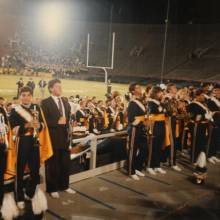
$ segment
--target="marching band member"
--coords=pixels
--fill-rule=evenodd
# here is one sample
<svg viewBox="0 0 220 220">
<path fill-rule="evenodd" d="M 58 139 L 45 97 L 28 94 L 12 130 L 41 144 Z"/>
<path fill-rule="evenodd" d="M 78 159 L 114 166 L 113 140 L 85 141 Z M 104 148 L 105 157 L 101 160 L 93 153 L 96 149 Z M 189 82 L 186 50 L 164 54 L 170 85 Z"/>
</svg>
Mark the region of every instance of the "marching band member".
<svg viewBox="0 0 220 220">
<path fill-rule="evenodd" d="M 85 100 L 81 100 L 79 104 L 77 103 L 69 102 L 69 103 L 71 107 L 71 121 L 70 125 L 71 131 L 74 135 L 74 136 L 79 137 L 86 135 L 88 132 L 88 117 L 89 117 L 86 111 L 86 102 Z"/>
<path fill-rule="evenodd" d="M 80 104 L 80 108 L 76 111 L 75 116 L 76 114 L 76 121 L 78 126 L 80 126 L 87 127 L 88 125 L 88 116 L 85 110 L 86 108 L 86 102 L 87 101 L 84 100 L 80 101 L 79 106 Z"/>
<path fill-rule="evenodd" d="M 97 112 L 96 116 L 97 130 L 101 132 L 103 132 L 105 128 L 106 120 L 106 112 L 105 112 L 106 110 L 104 106 L 103 107 L 103 102 L 102 100 L 98 100 L 97 104 L 95 108 L 96 112 Z"/>
<path fill-rule="evenodd" d="M 116 107 L 115 106 L 116 111 L 115 120 L 115 129 L 116 131 L 120 131 L 124 129 L 125 124 L 124 119 L 124 108 L 123 97 L 118 93 L 118 95 L 115 91 L 115 93 L 112 94 L 117 94 L 114 98 Z"/>
<path fill-rule="evenodd" d="M 170 136 L 171 141 L 171 145 L 170 146 L 166 146 L 165 151 L 165 157 L 169 157 L 169 161 L 170 165 L 173 169 L 177 171 L 181 171 L 181 169 L 176 163 L 177 147 L 177 139 L 179 136 L 179 122 L 177 118 L 178 110 L 178 102 L 176 98 L 177 93 L 177 89 L 175 84 L 171 83 L 167 85 L 167 93 L 164 100 L 164 103 L 166 107 L 167 112 L 168 120 L 170 120 L 170 127 L 171 133 L 170 131 L 171 137 Z"/>
<path fill-rule="evenodd" d="M 108 117 L 108 122 L 109 122 L 107 130 L 109 130 L 111 132 L 115 132 L 114 126 L 115 118 L 115 110 L 113 104 L 114 106 L 113 100 L 112 98 L 108 98 L 106 101 L 106 110 Z"/>
<path fill-rule="evenodd" d="M 171 143 L 165 140 L 167 140 L 166 136 L 168 136 L 165 121 L 165 110 L 162 106 L 161 103 L 163 96 L 163 91 L 159 86 L 155 86 L 150 89 L 147 105 L 148 112 L 151 132 L 152 134 L 149 141 L 148 154 L 148 162 L 147 171 L 151 174 L 156 176 L 156 172 L 163 174 L 166 174 L 166 171 L 160 166 L 162 154 L 162 149 L 169 144 Z"/>
<path fill-rule="evenodd" d="M 97 134 L 97 135 L 101 133 L 100 129 L 99 131 L 98 128 L 98 114 L 99 114 L 93 101 L 92 100 L 88 100 L 87 103 L 87 110 L 88 118 L 89 128 L 89 132 L 92 133 Z"/>
<path fill-rule="evenodd" d="M 190 100 L 188 88 L 185 87 L 177 91 L 178 108 L 178 112 L 179 116 L 178 115 L 179 127 L 179 138 L 177 138 L 178 144 L 179 147 L 183 154 L 183 151 L 185 146 L 189 146 L 188 139 L 189 134 L 189 130 L 187 126 L 190 119 L 190 115 L 187 112 L 188 105 L 189 105 L 191 101 Z"/>
<path fill-rule="evenodd" d="M 128 173 L 131 178 L 135 180 L 139 180 L 139 176 L 145 176 L 145 174 L 141 172 L 144 167 L 144 163 L 146 162 L 147 148 L 147 140 L 145 126 L 145 121 L 146 109 L 142 102 L 142 93 L 141 86 L 137 83 L 132 83 L 129 87 L 129 91 L 132 95 L 132 98 L 129 103 L 128 108 Z"/>
<path fill-rule="evenodd" d="M 191 160 L 192 163 L 195 163 L 198 157 L 201 152 L 206 152 L 206 147 L 208 139 L 208 133 L 209 121 L 212 120 L 212 115 L 208 108 L 205 105 L 205 97 L 202 89 L 198 89 L 195 93 L 195 97 L 193 101 L 189 104 L 188 108 L 188 112 L 192 115 L 190 124 L 189 122 L 189 127 L 192 139 Z"/>
<path fill-rule="evenodd" d="M 124 118 L 124 105 L 123 103 L 119 104 L 121 105 L 117 104 L 116 111 L 116 116 L 115 127 L 116 131 L 120 131 L 124 129 L 125 125 Z"/>
<path fill-rule="evenodd" d="M 6 165 L 6 151 L 8 147 L 8 138 L 7 134 L 8 126 L 8 121 L 6 116 L 5 113 L 4 108 L 3 110 L 0 106 L 0 210 L 2 205 L 4 193 L 4 176 Z"/>
<path fill-rule="evenodd" d="M 208 145 L 207 153 L 208 161 L 213 164 L 217 163 L 215 162 L 220 162 L 220 160 L 216 157 L 218 148 L 220 141 L 219 135 L 220 129 L 220 102 L 218 99 L 218 93 L 219 87 L 220 86 L 216 85 L 210 95 L 209 98 L 206 99 L 206 103 L 208 107 L 208 108 L 213 114 L 213 121 L 214 122 L 210 123 L 210 127 L 209 132 L 210 130 Z"/>
<path fill-rule="evenodd" d="M 39 214 L 47 209 L 47 205 L 46 198 L 37 185 L 40 183 L 40 174 L 39 176 L 40 163 L 45 161 L 47 159 L 52 155 L 52 150 L 48 131 L 39 106 L 32 103 L 33 92 L 31 88 L 27 87 L 20 88 L 20 98 L 21 104 L 14 107 L 11 112 L 9 119 L 11 128 L 13 129 L 14 139 L 14 146 L 10 146 L 10 150 L 8 152 L 7 173 L 11 173 L 15 172 L 15 198 L 19 209 L 25 209 L 25 195 L 32 201 L 33 213 Z M 30 173 L 30 177 L 25 185 L 23 179 L 26 172 L 27 165 Z M 16 158 L 12 157 L 15 153 Z M 38 201 L 39 198 L 42 201 Z"/>
<path fill-rule="evenodd" d="M 9 126 L 8 119 L 5 115 L 5 111 L 3 112 L 1 111 L 2 109 L 0 108 L 0 218 L 3 219 L 11 219 L 16 218 L 19 214 L 18 208 L 17 207 L 12 193 L 7 193 L 5 189 L 6 188 L 4 184 L 6 170 L 7 164 L 7 158 L 9 146 Z"/>
</svg>

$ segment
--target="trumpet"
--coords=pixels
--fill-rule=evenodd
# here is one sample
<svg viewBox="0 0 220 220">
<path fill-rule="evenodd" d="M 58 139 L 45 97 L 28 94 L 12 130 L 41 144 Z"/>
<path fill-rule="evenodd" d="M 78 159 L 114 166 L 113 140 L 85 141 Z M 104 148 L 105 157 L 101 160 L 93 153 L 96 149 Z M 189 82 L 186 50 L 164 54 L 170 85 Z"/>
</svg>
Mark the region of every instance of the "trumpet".
<svg viewBox="0 0 220 220">
<path fill-rule="evenodd" d="M 0 115 L 0 143 L 5 145 L 6 149 L 7 149 L 9 145 L 8 141 L 7 132 L 7 125 L 5 123 L 5 119 L 3 114 L 1 112 Z"/>
<path fill-rule="evenodd" d="M 34 145 L 37 146 L 39 146 L 39 128 L 35 128 L 34 126 L 33 137 L 35 141 Z M 32 110 L 33 120 L 34 121 L 40 122 L 39 121 L 39 113 L 36 108 L 36 105 L 34 105 L 34 109 Z"/>
</svg>

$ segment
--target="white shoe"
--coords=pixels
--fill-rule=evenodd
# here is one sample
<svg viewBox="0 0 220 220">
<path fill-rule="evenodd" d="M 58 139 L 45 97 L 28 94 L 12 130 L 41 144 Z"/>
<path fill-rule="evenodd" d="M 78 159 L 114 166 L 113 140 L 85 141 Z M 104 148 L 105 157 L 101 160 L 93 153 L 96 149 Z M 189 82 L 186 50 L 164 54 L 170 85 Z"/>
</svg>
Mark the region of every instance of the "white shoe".
<svg viewBox="0 0 220 220">
<path fill-rule="evenodd" d="M 220 158 L 219 160 L 218 158 L 214 156 L 212 157 L 215 162 L 219 163 L 220 162 Z"/>
<path fill-rule="evenodd" d="M 132 179 L 137 181 L 141 179 L 135 174 L 133 175 L 131 175 L 131 177 Z"/>
<path fill-rule="evenodd" d="M 209 162 L 213 164 L 217 164 L 216 163 L 212 157 L 210 158 L 208 158 L 208 162 Z"/>
<path fill-rule="evenodd" d="M 113 133 L 115 132 L 115 129 L 110 129 L 110 132 Z"/>
<path fill-rule="evenodd" d="M 102 133 L 96 129 L 93 129 L 93 133 L 98 134 Z"/>
<path fill-rule="evenodd" d="M 69 188 L 64 191 L 70 194 L 75 194 L 76 192 L 76 191 L 70 188 Z"/>
<path fill-rule="evenodd" d="M 136 175 L 142 177 L 143 177 L 145 176 L 146 175 L 138 170 L 135 170 Z"/>
<path fill-rule="evenodd" d="M 149 174 L 154 175 L 156 175 L 156 172 L 152 169 L 154 168 L 147 168 L 147 172 L 149 172 Z"/>
<path fill-rule="evenodd" d="M 166 171 L 159 167 L 160 168 L 155 168 L 154 171 L 159 173 L 162 174 L 166 174 Z"/>
<path fill-rule="evenodd" d="M 60 197 L 58 192 L 54 192 L 50 193 L 50 196 L 55 199 L 59 199 L 59 197 Z"/>
<path fill-rule="evenodd" d="M 25 207 L 25 202 L 23 201 L 19 201 L 21 202 L 17 202 L 17 207 L 20 209 L 24 209 Z"/>
<path fill-rule="evenodd" d="M 172 166 L 172 169 L 176 171 L 181 172 L 182 170 L 179 166 L 175 165 L 176 166 Z"/>
</svg>

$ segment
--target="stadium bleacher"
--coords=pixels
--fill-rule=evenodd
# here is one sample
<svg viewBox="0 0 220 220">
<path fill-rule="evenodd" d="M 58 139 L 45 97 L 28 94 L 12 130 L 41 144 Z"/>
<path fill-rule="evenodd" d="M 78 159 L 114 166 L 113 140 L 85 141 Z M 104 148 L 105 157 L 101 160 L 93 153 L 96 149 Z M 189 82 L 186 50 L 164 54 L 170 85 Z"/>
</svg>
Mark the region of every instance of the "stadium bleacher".
<svg viewBox="0 0 220 220">
<path fill-rule="evenodd" d="M 116 78 L 121 78 L 120 81 L 127 77 L 134 76 L 145 78 L 160 78 L 161 72 L 161 68 L 164 40 L 164 25 L 151 25 L 129 24 L 116 24 L 96 23 L 73 22 L 73 28 L 66 34 L 72 36 L 72 40 L 65 42 L 65 49 L 72 45 L 76 45 L 71 54 L 67 49 L 62 51 L 61 58 L 55 59 L 55 63 L 64 56 L 66 60 L 80 58 L 81 63 L 85 66 L 86 60 L 86 43 L 87 33 L 91 33 L 90 52 L 90 65 L 104 66 L 109 65 L 111 53 L 111 32 L 116 32 L 115 57 L 115 65 L 111 75 Z M 165 67 L 164 78 L 168 79 L 191 80 L 197 80 L 199 75 L 199 80 L 209 80 L 211 81 L 220 80 L 219 72 L 220 46 L 219 38 L 220 32 L 218 25 L 206 25 L 186 24 L 184 25 L 169 25 L 166 45 Z M 65 64 L 65 68 L 68 65 L 74 65 L 74 62 L 66 62 L 62 60 Z M 99 73 L 99 70 L 88 70 L 92 73 Z M 81 48 L 80 53 L 76 51 L 77 45 Z M 21 35 L 22 39 L 25 41 L 26 37 Z M 30 44 L 30 38 L 25 42 Z M 52 56 L 49 54 L 44 54 L 44 56 Z M 4 54 L 6 52 L 4 47 Z M 92 75 L 85 72 L 90 76 Z"/>
</svg>

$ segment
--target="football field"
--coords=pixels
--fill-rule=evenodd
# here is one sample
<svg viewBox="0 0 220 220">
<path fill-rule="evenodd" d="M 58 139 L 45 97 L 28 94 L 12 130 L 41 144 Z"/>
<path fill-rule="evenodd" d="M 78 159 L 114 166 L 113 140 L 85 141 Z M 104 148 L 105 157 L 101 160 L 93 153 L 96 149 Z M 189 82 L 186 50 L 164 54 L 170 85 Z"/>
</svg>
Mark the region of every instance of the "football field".
<svg viewBox="0 0 220 220">
<path fill-rule="evenodd" d="M 81 96 L 90 96 L 88 97 L 96 96 L 98 100 L 99 99 L 105 99 L 106 90 L 106 86 L 104 82 L 87 81 L 83 80 L 62 79 L 63 95 L 67 97 L 71 96 L 72 95 L 74 96 L 78 94 Z M 9 102 L 12 98 L 12 97 L 16 96 L 17 91 L 17 87 L 16 82 L 19 80 L 20 76 L 10 75 L 0 75 L 0 96 L 2 96 L 8 100 Z M 119 91 L 120 93 L 124 95 L 128 90 L 128 85 L 124 84 L 119 84 L 113 83 L 112 86 L 112 91 Z M 32 77 L 36 85 L 34 93 L 34 95 L 36 98 L 40 97 L 40 92 L 38 84 L 39 80 L 40 82 L 41 77 Z M 25 84 L 27 83 L 30 77 L 24 76 L 22 76 L 23 80 Z M 48 82 L 51 78 L 47 77 L 42 78 L 44 79 Z M 50 95 L 49 94 L 46 88 L 46 96 Z"/>
</svg>

